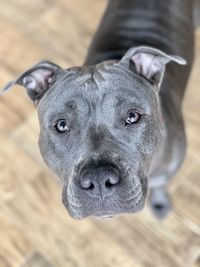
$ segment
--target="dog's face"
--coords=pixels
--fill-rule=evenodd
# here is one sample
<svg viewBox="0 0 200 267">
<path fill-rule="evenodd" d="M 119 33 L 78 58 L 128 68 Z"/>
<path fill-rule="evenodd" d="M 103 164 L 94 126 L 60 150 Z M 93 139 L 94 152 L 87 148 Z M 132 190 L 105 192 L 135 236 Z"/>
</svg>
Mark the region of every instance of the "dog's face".
<svg viewBox="0 0 200 267">
<path fill-rule="evenodd" d="M 89 68 L 72 69 L 60 74 L 52 88 L 42 98 L 38 106 L 41 133 L 39 140 L 40 150 L 47 165 L 53 169 L 62 180 L 63 184 L 63 203 L 73 217 L 82 218 L 91 215 L 107 216 L 122 213 L 138 211 L 143 207 L 147 189 L 147 177 L 151 159 L 160 142 L 161 136 L 157 95 L 149 83 L 129 70 L 118 64 L 108 62 L 103 64 Z"/>
<path fill-rule="evenodd" d="M 64 70 L 54 64 L 47 62 L 40 63 L 12 83 L 22 84 L 26 87 L 31 98 L 38 101 L 38 111 L 40 126 L 39 146 L 45 162 L 57 175 L 61 180 L 63 188 L 62 198 L 65 206 L 72 217 L 81 219 L 91 215 L 104 217 L 113 216 L 117 214 L 137 212 L 143 208 L 147 191 L 147 182 L 150 165 L 153 158 L 161 143 L 161 124 L 158 99 L 158 89 L 160 85 L 166 63 L 171 59 L 184 63 L 180 59 L 170 57 L 155 49 L 141 47 L 137 49 L 131 49 L 120 62 L 108 61 L 95 66 L 75 68 Z"/>
</svg>

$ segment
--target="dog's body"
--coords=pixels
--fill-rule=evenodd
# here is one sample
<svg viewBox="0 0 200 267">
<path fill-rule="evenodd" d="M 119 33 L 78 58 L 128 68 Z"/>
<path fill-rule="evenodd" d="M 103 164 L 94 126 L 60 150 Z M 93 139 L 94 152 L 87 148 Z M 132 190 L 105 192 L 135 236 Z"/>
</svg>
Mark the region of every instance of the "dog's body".
<svg viewBox="0 0 200 267">
<path fill-rule="evenodd" d="M 184 158 L 186 145 L 181 106 L 186 86 L 192 66 L 194 45 L 193 31 L 193 4 L 191 0 L 171 0 L 167 1 L 153 0 L 110 0 L 102 21 L 91 46 L 85 63 L 83 67 L 64 70 L 55 64 L 48 62 L 41 63 L 26 72 L 13 82 L 8 84 L 7 88 L 14 84 L 19 84 L 25 86 L 31 99 L 38 102 L 38 108 L 41 132 L 39 142 L 42 155 L 46 163 L 61 179 L 63 183 L 63 202 L 72 216 L 76 218 L 83 218 L 91 215 L 102 216 L 111 216 L 117 214 L 137 211 L 143 209 L 147 188 L 147 176 L 151 189 L 150 200 L 153 210 L 157 216 L 164 217 L 168 212 L 170 205 L 166 192 L 166 185 L 169 180 L 179 168 Z M 186 59 L 187 65 L 182 67 L 176 63 L 185 64 L 184 60 L 179 57 L 169 55 L 177 55 Z M 164 74 L 166 64 L 171 61 L 175 62 L 168 65 Z"/>
</svg>

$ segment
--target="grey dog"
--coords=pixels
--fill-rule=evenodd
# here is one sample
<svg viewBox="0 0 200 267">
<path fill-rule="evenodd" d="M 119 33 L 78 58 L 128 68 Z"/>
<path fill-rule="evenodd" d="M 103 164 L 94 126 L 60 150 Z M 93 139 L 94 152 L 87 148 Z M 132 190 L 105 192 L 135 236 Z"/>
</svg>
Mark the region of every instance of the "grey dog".
<svg viewBox="0 0 200 267">
<path fill-rule="evenodd" d="M 166 188 L 169 180 L 177 171 L 183 161 L 186 149 L 186 142 L 181 107 L 184 93 L 191 70 L 193 61 L 194 41 L 193 0 L 110 0 L 108 4 L 101 22 L 92 42 L 84 66 L 65 69 L 49 61 L 43 61 L 32 67 L 15 80 L 7 84 L 4 91 L 16 84 L 24 86 L 31 99 L 37 106 L 40 125 L 39 145 L 44 161 L 56 174 L 60 178 L 62 186 L 62 200 L 70 215 L 78 220 L 90 216 L 110 217 L 124 213 L 133 213 L 143 209 L 149 187 L 149 203 L 155 215 L 160 218 L 164 218 L 168 213 L 171 207 L 170 201 Z"/>
</svg>

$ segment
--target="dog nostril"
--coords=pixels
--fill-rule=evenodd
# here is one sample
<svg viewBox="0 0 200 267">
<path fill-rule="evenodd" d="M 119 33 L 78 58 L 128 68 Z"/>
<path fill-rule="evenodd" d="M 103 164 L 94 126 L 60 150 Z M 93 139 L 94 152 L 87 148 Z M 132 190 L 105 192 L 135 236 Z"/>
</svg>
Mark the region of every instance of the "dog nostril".
<svg viewBox="0 0 200 267">
<path fill-rule="evenodd" d="M 106 187 L 110 187 L 114 185 L 112 184 L 110 184 L 112 183 L 108 180 L 106 180 L 105 185 Z"/>
<path fill-rule="evenodd" d="M 90 186 L 86 189 L 90 189 L 90 190 L 94 189 L 94 184 L 91 182 Z"/>
<path fill-rule="evenodd" d="M 94 184 L 89 180 L 84 180 L 83 182 L 82 180 L 80 184 L 83 189 L 90 189 L 90 190 L 94 189 Z"/>
<path fill-rule="evenodd" d="M 115 185 L 119 182 L 119 177 L 117 176 L 112 177 L 108 178 L 105 182 L 105 187 L 109 188 L 110 187 L 114 186 Z"/>
</svg>

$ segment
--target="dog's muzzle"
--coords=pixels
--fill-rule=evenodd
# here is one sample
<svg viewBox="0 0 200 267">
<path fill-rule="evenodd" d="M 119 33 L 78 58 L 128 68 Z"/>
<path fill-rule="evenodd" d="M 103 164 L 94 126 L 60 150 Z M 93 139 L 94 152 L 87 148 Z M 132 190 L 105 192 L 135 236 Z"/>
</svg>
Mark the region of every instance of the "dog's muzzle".
<svg viewBox="0 0 200 267">
<path fill-rule="evenodd" d="M 82 164 L 81 167 L 76 167 L 77 171 L 71 176 L 70 183 L 66 186 L 64 186 L 63 193 L 63 203 L 72 217 L 80 219 L 90 216 L 108 217 L 124 213 L 132 213 L 142 209 L 143 207 L 146 194 L 146 179 L 140 179 L 126 168 L 125 169 L 124 164 L 118 164 L 111 162 L 106 162 L 99 162 Z"/>
</svg>

